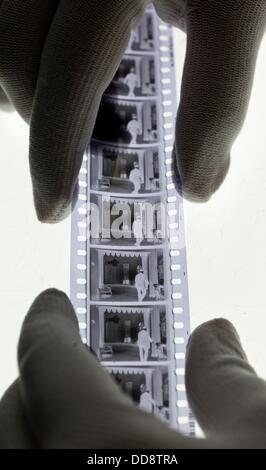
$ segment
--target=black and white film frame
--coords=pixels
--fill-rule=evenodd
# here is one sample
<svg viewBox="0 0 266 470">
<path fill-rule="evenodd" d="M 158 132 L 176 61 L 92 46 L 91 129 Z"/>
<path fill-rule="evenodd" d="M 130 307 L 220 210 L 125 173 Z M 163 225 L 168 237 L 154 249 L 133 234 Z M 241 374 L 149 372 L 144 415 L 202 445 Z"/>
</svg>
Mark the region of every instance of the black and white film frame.
<svg viewBox="0 0 266 470">
<path fill-rule="evenodd" d="M 143 370 L 150 378 L 155 370 L 157 382 L 160 375 L 155 367 L 168 371 L 169 411 L 169 425 L 189 435 L 194 435 L 194 420 L 187 403 L 184 379 L 185 357 L 185 351 L 190 329 L 187 271 L 183 208 L 182 200 L 176 189 L 176 178 L 173 146 L 174 138 L 174 125 L 177 106 L 173 52 L 173 41 L 172 28 L 159 20 L 152 8 L 148 8 L 144 21 L 152 19 L 153 25 L 154 41 L 152 49 L 146 52 L 138 50 L 127 50 L 126 55 L 153 54 L 158 74 L 157 80 L 160 85 L 159 94 L 157 98 L 159 114 L 159 126 L 163 131 L 163 135 L 158 145 L 158 149 L 160 160 L 161 185 L 158 192 L 167 209 L 167 241 L 159 248 L 164 250 L 164 276 L 165 298 L 161 300 L 150 299 L 140 302 L 136 299 L 119 301 L 106 298 L 93 299 L 91 295 L 90 275 L 95 275 L 91 267 L 91 250 L 102 250 L 102 246 L 92 245 L 88 231 L 88 216 L 89 206 L 92 194 L 104 194 L 99 191 L 91 189 L 91 145 L 85 154 L 79 178 L 79 193 L 72 217 L 71 280 L 71 296 L 79 321 L 81 335 L 84 343 L 91 344 L 91 308 L 95 308 L 119 310 L 146 308 L 162 303 L 166 313 L 167 325 L 167 359 L 163 365 L 158 361 L 144 362 L 138 361 L 110 361 L 102 360 L 103 365 L 112 373 L 117 370 L 121 373 L 130 374 L 140 374 Z M 130 193 L 122 195 L 125 199 L 144 197 L 144 194 L 136 195 Z M 136 250 L 136 246 L 128 247 L 113 247 L 108 250 Z M 135 97 L 137 101 L 143 97 Z"/>
</svg>

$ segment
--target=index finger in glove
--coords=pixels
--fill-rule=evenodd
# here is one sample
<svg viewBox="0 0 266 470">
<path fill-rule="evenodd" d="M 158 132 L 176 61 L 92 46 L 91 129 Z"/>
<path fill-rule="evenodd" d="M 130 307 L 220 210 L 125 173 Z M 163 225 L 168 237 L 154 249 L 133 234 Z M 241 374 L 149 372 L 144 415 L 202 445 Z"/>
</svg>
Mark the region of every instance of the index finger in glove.
<svg viewBox="0 0 266 470">
<path fill-rule="evenodd" d="M 32 114 L 30 140 L 30 162 L 36 210 L 39 219 L 44 222 L 56 222 L 67 215 L 85 150 L 92 133 L 103 92 L 111 81 L 118 67 L 129 40 L 130 32 L 145 11 L 148 0 L 100 0 L 62 0 L 56 12 L 43 49 Z"/>
<path fill-rule="evenodd" d="M 187 48 L 183 74 L 180 103 L 176 124 L 176 143 L 177 165 L 180 177 L 182 194 L 187 198 L 194 201 L 207 201 L 221 185 L 227 173 L 230 163 L 231 149 L 242 128 L 248 108 L 259 47 L 266 25 L 266 2 L 261 0 L 186 0 L 155 0 L 155 5 L 159 14 L 177 27 L 184 18 L 187 35 Z"/>
</svg>

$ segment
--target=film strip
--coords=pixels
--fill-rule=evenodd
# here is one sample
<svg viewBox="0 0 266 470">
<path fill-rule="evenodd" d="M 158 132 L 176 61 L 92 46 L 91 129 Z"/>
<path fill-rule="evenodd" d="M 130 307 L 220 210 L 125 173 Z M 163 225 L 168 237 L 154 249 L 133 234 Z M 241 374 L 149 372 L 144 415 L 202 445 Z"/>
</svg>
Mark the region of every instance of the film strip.
<svg viewBox="0 0 266 470">
<path fill-rule="evenodd" d="M 187 403 L 184 379 L 185 351 L 190 327 L 184 225 L 182 201 L 177 191 L 174 149 L 174 121 L 177 107 L 175 81 L 172 28 L 158 19 L 154 9 L 149 6 L 141 22 L 132 33 L 129 44 L 116 75 L 103 97 L 91 142 L 84 157 L 79 179 L 79 193 L 72 217 L 71 286 L 71 298 L 77 312 L 82 340 L 94 350 L 99 360 L 125 392 L 129 394 L 139 407 L 154 414 L 172 427 L 190 435 L 194 434 L 194 420 Z"/>
</svg>

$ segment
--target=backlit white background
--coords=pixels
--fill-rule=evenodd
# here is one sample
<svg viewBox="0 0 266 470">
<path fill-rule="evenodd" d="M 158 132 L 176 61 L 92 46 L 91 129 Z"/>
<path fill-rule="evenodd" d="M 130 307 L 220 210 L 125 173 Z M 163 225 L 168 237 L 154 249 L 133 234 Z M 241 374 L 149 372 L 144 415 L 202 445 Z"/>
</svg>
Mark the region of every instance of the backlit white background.
<svg viewBox="0 0 266 470">
<path fill-rule="evenodd" d="M 266 258 L 266 171 L 265 150 L 266 94 L 265 90 L 266 76 L 266 37 L 260 51 L 252 97 L 245 126 L 233 149 L 230 173 L 219 192 L 206 204 L 185 203 L 185 213 L 187 229 L 188 269 L 192 326 L 217 316 L 223 316 L 231 320 L 238 330 L 251 362 L 266 379 L 266 348 L 265 344 L 266 322 L 266 291 L 265 280 Z M 0 112 L 0 192 L 1 229 L 0 242 L 0 396 L 17 375 L 16 348 L 20 329 L 24 316 L 35 296 L 47 287 L 56 287 L 69 292 L 70 255 L 70 219 L 58 225 L 42 225 L 36 220 L 32 199 L 32 192 L 28 166 L 28 128 L 16 113 L 8 114 Z M 177 30 L 175 34 L 177 80 L 180 84 L 185 47 L 185 35 Z"/>
</svg>

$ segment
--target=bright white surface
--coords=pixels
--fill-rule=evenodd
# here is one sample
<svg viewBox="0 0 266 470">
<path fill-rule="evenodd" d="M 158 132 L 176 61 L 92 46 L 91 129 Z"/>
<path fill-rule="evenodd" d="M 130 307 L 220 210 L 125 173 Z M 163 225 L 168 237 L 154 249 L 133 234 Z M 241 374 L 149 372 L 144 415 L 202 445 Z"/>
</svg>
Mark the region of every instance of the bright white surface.
<svg viewBox="0 0 266 470">
<path fill-rule="evenodd" d="M 266 184 L 265 140 L 266 100 L 265 88 L 266 76 L 266 38 L 261 48 L 252 98 L 247 121 L 239 139 L 234 148 L 231 169 L 226 181 L 210 202 L 202 205 L 185 203 L 188 251 L 188 266 L 192 327 L 216 316 L 223 316 L 230 319 L 238 329 L 251 361 L 259 372 L 266 378 L 266 351 L 265 342 L 266 320 L 266 289 L 265 284 L 266 248 Z M 40 224 L 36 219 L 33 207 L 27 157 L 28 147 L 28 128 L 16 114 L 5 114 L 0 112 L 0 154 L 1 162 L 0 185 L 1 190 L 0 207 L 1 211 L 0 276 L 0 396 L 17 375 L 16 360 L 16 349 L 19 332 L 25 313 L 36 295 L 43 290 L 52 286 L 69 291 L 70 253 L 70 219 L 58 225 L 50 226 Z M 185 46 L 185 35 L 176 32 L 176 53 L 178 81 L 180 80 Z"/>
<path fill-rule="evenodd" d="M 15 378 L 17 374 L 16 357 L 16 349 L 20 329 L 24 316 L 35 297 L 43 290 L 49 287 L 56 287 L 69 292 L 70 257 L 70 219 L 58 225 L 44 225 L 38 222 L 34 212 L 31 183 L 28 166 L 28 128 L 16 113 L 7 114 L 0 112 L 0 159 L 1 163 L 0 182 L 0 206 L 1 222 L 0 245 L 0 377 L 0 396 Z"/>
</svg>

